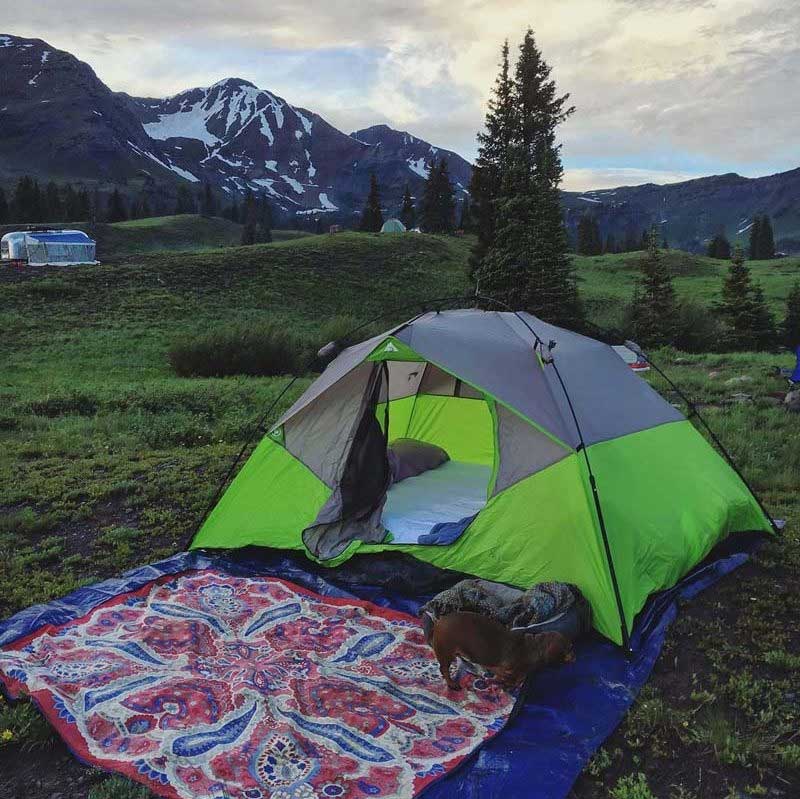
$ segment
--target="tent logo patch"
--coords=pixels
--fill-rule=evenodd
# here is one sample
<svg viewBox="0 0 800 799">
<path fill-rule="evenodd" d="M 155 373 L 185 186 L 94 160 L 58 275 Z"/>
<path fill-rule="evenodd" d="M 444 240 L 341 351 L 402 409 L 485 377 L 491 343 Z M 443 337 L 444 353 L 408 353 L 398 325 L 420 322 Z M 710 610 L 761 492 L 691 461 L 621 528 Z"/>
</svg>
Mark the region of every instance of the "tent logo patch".
<svg viewBox="0 0 800 799">
<path fill-rule="evenodd" d="M 383 350 L 383 353 L 395 352 L 399 352 L 399 350 L 390 340 L 386 345 Z"/>
</svg>

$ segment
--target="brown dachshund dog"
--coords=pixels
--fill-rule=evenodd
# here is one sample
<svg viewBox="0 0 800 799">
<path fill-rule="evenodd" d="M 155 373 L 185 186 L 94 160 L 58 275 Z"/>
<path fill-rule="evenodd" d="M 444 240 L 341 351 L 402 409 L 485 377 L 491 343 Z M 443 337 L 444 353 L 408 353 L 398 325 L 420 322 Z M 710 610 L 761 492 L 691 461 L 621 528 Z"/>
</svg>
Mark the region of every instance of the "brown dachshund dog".
<svg viewBox="0 0 800 799">
<path fill-rule="evenodd" d="M 518 631 L 510 631 L 500 623 L 479 614 L 470 612 L 456 612 L 439 618 L 433 625 L 430 641 L 440 666 L 441 673 L 451 689 L 459 691 L 460 687 L 450 674 L 450 665 L 459 655 L 472 663 L 490 669 L 505 685 L 518 685 L 530 671 L 549 665 L 574 660 L 571 643 L 562 633 L 550 632 L 529 634 Z"/>
</svg>

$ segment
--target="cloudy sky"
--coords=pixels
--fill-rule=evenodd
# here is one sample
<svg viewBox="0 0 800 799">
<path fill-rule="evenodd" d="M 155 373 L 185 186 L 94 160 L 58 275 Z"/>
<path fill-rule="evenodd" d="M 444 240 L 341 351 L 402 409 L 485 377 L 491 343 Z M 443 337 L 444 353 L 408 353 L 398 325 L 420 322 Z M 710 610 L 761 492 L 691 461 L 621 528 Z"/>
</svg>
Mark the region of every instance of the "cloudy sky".
<svg viewBox="0 0 800 799">
<path fill-rule="evenodd" d="M 474 158 L 476 130 L 480 127 L 504 37 L 516 45 L 530 24 L 561 89 L 570 92 L 578 111 L 562 129 L 567 189 L 583 189 L 651 181 L 668 182 L 705 174 L 733 171 L 753 177 L 800 166 L 800 4 L 795 0 L 492 0 L 390 0 L 113 0 L 38 0 L 33 4 L 0 0 L 0 32 L 42 38 L 90 63 L 110 88 L 144 96 L 163 96 L 231 76 L 242 77 L 319 113 L 346 132 L 382 121 Z"/>
</svg>

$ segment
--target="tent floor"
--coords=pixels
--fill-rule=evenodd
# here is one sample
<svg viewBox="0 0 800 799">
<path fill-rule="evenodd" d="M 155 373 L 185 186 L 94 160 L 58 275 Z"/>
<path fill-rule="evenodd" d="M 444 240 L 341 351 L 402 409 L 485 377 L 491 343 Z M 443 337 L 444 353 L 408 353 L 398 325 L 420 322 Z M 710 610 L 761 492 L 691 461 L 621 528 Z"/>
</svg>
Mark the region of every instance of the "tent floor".
<svg viewBox="0 0 800 799">
<path fill-rule="evenodd" d="M 393 543 L 417 543 L 420 536 L 427 535 L 437 524 L 457 522 L 474 515 L 485 507 L 492 470 L 490 466 L 454 461 L 449 461 L 435 469 L 394 484 L 388 491 L 381 522 L 392 533 Z"/>
</svg>

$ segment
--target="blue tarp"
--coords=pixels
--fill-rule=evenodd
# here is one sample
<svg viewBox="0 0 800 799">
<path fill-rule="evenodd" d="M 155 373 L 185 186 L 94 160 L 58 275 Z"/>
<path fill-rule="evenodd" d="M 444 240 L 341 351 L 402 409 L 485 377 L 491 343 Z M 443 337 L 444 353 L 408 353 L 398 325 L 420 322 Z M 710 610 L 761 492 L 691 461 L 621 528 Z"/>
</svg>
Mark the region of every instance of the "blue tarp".
<svg viewBox="0 0 800 799">
<path fill-rule="evenodd" d="M 689 599 L 746 561 L 755 542 L 752 538 L 736 536 L 725 551 L 694 570 L 673 589 L 653 596 L 635 622 L 631 642 L 634 654 L 628 658 L 621 649 L 598 635 L 589 637 L 576 647 L 576 662 L 541 672 L 530 678 L 513 717 L 502 733 L 487 743 L 462 767 L 425 790 L 425 799 L 447 799 L 454 796 L 479 798 L 524 796 L 530 799 L 563 799 L 594 752 L 619 723 L 647 679 L 661 649 L 668 626 L 676 616 L 678 601 Z M 360 598 L 415 615 L 430 595 L 413 597 L 365 583 L 341 587 L 335 570 L 327 570 L 284 553 L 266 552 L 256 558 L 246 554 L 236 557 L 189 552 L 129 571 L 120 577 L 76 590 L 65 598 L 24 610 L 0 624 L 0 647 L 49 624 L 62 624 L 81 616 L 108 599 L 136 589 L 157 578 L 190 569 L 212 568 L 244 576 L 259 574 L 278 575 L 326 596 Z"/>
<path fill-rule="evenodd" d="M 796 365 L 794 370 L 792 374 L 790 375 L 789 380 L 795 383 L 800 383 L 800 345 L 798 345 L 796 349 Z"/>
</svg>

